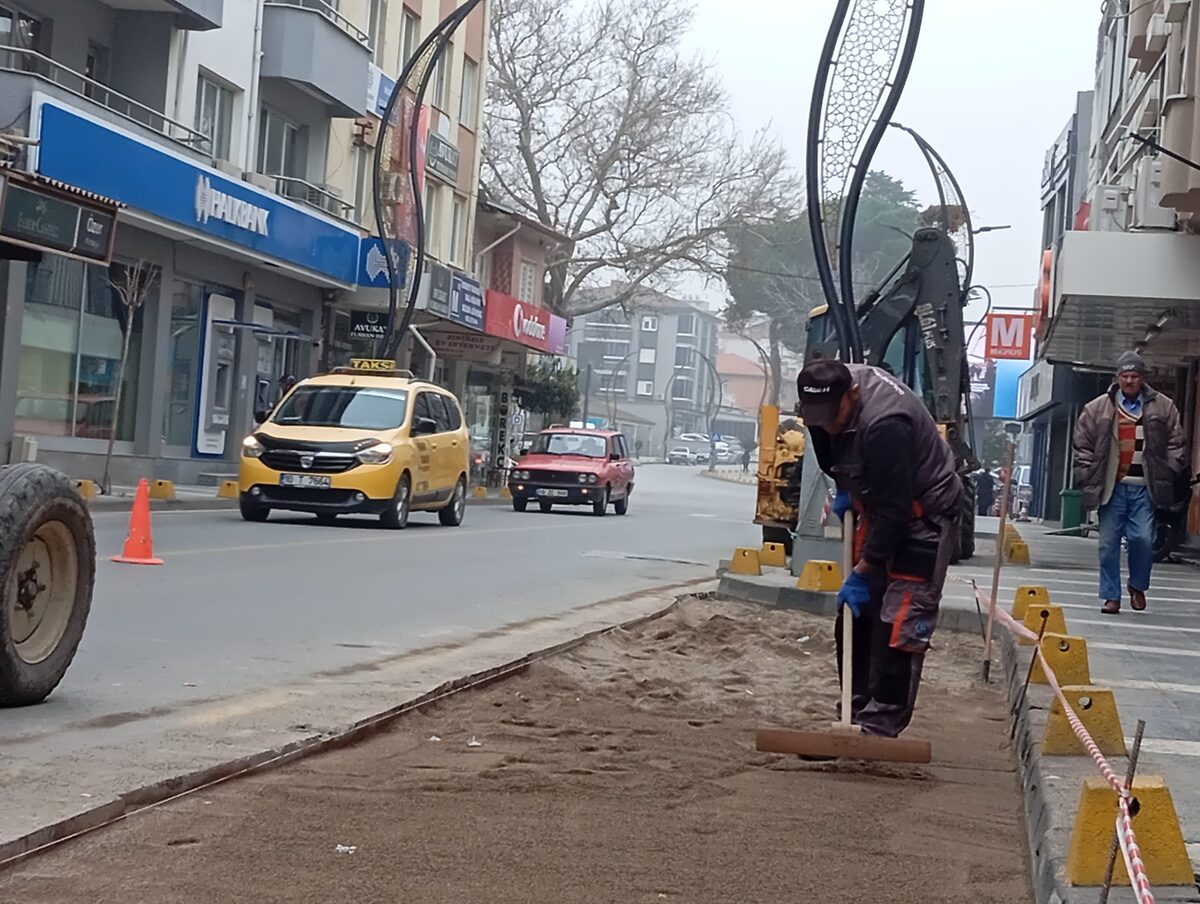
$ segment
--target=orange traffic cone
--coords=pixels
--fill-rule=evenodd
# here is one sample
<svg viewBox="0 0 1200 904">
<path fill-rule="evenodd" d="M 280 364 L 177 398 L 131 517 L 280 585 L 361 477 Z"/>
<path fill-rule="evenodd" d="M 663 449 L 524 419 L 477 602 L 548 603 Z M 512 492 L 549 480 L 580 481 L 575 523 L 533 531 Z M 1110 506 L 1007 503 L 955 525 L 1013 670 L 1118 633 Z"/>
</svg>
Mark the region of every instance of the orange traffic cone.
<svg viewBox="0 0 1200 904">
<path fill-rule="evenodd" d="M 111 558 L 113 562 L 146 565 L 163 565 L 163 560 L 154 557 L 151 531 L 149 497 L 149 488 L 147 480 L 143 478 L 138 485 L 131 514 L 129 529 L 122 554 Z"/>
</svg>

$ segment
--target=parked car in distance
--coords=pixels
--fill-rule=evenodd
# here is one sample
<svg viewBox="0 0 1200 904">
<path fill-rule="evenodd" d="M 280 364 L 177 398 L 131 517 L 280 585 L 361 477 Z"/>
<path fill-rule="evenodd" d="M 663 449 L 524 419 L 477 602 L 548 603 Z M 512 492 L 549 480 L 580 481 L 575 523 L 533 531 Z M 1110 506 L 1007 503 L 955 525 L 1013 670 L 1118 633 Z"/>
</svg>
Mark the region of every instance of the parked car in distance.
<svg viewBox="0 0 1200 904">
<path fill-rule="evenodd" d="M 524 512 L 531 500 L 536 501 L 542 512 L 548 512 L 556 505 L 591 505 L 595 515 L 604 516 L 610 504 L 618 515 L 626 514 L 633 489 L 635 472 L 625 436 L 619 432 L 581 428 L 554 426 L 540 433 L 510 473 L 508 484 L 514 511 Z"/>
<path fill-rule="evenodd" d="M 674 465 L 690 465 L 696 463 L 696 456 L 689 448 L 680 446 L 671 449 L 668 454 L 668 463 Z"/>
</svg>

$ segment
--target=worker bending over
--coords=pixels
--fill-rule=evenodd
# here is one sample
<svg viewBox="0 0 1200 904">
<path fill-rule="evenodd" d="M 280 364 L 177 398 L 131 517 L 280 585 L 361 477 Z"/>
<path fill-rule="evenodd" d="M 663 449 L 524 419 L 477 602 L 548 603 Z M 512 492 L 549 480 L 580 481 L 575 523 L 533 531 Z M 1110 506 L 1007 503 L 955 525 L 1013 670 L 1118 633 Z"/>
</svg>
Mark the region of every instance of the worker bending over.
<svg viewBox="0 0 1200 904">
<path fill-rule="evenodd" d="M 836 482 L 838 492 L 832 509 L 839 518 L 852 506 L 860 519 L 854 542 L 854 564 L 837 597 L 854 615 L 852 652 L 853 674 L 851 719 L 867 734 L 896 737 L 911 723 L 925 653 L 936 625 L 941 596 L 958 529 L 963 490 L 949 445 L 943 440 L 927 408 L 912 391 L 882 369 L 823 358 L 809 363 L 798 375 L 799 412 L 808 427 L 818 466 Z M 841 607 L 836 632 L 841 670 Z"/>
</svg>

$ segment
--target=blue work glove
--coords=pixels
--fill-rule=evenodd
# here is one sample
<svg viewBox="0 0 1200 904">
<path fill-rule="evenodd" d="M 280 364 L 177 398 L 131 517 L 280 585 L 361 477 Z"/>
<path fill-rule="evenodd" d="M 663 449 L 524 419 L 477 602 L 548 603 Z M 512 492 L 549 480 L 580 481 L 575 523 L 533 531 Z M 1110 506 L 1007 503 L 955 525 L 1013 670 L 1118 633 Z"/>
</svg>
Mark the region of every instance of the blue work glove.
<svg viewBox="0 0 1200 904">
<path fill-rule="evenodd" d="M 846 513 L 852 506 L 852 500 L 848 491 L 841 490 L 836 493 L 832 503 L 832 512 L 839 521 L 843 519 Z"/>
<path fill-rule="evenodd" d="M 863 608 L 870 600 L 870 589 L 866 577 L 857 571 L 852 571 L 843 584 L 837 598 L 839 605 L 846 605 L 856 618 L 860 616 Z"/>
</svg>

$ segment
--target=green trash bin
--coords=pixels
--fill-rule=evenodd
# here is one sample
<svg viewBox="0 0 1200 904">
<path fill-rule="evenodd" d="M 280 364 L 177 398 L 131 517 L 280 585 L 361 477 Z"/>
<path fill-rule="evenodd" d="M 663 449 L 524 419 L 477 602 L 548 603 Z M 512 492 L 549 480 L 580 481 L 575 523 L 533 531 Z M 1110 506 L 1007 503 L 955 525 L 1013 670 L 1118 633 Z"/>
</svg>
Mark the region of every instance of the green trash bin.
<svg viewBox="0 0 1200 904">
<path fill-rule="evenodd" d="M 1061 492 L 1061 518 L 1063 530 L 1079 528 L 1083 522 L 1082 499 L 1082 491 L 1075 489 L 1066 489 Z"/>
</svg>

